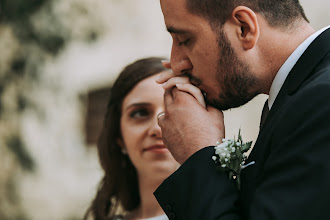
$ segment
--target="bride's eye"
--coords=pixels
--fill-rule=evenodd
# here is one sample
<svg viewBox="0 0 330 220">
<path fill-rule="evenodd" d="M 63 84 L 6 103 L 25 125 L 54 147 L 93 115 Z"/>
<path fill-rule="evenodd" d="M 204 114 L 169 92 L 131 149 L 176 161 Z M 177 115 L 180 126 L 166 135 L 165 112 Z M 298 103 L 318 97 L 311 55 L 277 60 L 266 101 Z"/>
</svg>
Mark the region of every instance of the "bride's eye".
<svg viewBox="0 0 330 220">
<path fill-rule="evenodd" d="M 133 118 L 139 119 L 140 118 L 144 118 L 149 116 L 149 111 L 146 109 L 135 109 L 137 110 L 133 110 L 130 114 L 130 117 Z"/>
</svg>

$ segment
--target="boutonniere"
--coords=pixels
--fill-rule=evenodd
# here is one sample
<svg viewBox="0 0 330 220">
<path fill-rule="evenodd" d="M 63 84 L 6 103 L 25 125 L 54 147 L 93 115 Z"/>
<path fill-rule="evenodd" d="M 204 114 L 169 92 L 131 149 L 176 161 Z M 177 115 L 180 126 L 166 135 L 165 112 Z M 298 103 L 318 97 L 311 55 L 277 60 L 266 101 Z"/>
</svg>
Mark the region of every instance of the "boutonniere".
<svg viewBox="0 0 330 220">
<path fill-rule="evenodd" d="M 215 156 L 212 156 L 212 159 L 218 164 L 217 168 L 221 171 L 229 173 L 229 179 L 233 179 L 236 181 L 238 189 L 240 190 L 240 173 L 242 169 L 255 163 L 254 161 L 248 164 L 244 164 L 247 157 L 244 153 L 248 151 L 251 147 L 253 141 L 244 143 L 239 129 L 238 138 L 236 139 L 223 139 L 221 143 L 217 142 L 216 146 L 214 147 L 215 151 Z"/>
</svg>

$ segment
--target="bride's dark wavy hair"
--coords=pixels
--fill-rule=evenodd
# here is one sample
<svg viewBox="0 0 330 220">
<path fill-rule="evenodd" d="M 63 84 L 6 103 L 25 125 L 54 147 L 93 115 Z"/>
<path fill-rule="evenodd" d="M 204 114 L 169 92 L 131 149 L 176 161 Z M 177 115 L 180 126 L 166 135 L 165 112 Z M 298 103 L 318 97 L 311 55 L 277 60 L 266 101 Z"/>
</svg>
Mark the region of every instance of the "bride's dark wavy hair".
<svg viewBox="0 0 330 220">
<path fill-rule="evenodd" d="M 120 214 L 122 215 L 135 209 L 139 206 L 140 202 L 137 174 L 136 170 L 128 156 L 122 153 L 117 141 L 121 137 L 120 126 L 122 103 L 127 94 L 141 81 L 148 77 L 167 70 L 161 64 L 162 57 L 151 57 L 139 60 L 125 67 L 119 75 L 117 79 L 112 86 L 108 103 L 103 128 L 97 146 L 99 158 L 101 166 L 104 171 L 104 176 L 99 185 L 96 196 L 87 212 L 84 218 L 85 220 L 92 216 L 96 220 L 107 220 L 116 215 Z"/>
</svg>

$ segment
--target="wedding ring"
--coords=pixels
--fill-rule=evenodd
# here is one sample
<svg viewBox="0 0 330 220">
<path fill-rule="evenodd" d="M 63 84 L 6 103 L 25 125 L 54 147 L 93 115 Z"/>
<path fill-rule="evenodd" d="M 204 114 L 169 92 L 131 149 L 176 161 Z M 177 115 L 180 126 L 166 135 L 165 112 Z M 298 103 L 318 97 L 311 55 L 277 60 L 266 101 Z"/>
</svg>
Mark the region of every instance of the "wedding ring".
<svg viewBox="0 0 330 220">
<path fill-rule="evenodd" d="M 159 120 L 159 118 L 165 115 L 165 112 L 160 112 L 157 116 L 157 120 Z"/>
</svg>

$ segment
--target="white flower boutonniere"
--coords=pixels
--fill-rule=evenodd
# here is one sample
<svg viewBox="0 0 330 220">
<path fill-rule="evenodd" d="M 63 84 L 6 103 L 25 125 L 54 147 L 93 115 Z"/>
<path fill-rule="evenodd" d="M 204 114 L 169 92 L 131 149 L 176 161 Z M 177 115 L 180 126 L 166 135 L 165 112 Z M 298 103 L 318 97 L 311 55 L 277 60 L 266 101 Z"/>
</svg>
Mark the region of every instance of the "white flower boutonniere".
<svg viewBox="0 0 330 220">
<path fill-rule="evenodd" d="M 239 129 L 239 132 L 237 140 L 233 139 L 223 139 L 221 143 L 217 142 L 216 146 L 214 147 L 215 151 L 215 155 L 211 158 L 217 163 L 219 163 L 218 170 L 225 172 L 229 172 L 229 179 L 235 179 L 239 190 L 240 190 L 240 174 L 241 170 L 250 165 L 254 164 L 254 161 L 250 163 L 245 165 L 245 161 L 247 157 L 244 153 L 248 151 L 251 147 L 252 141 L 250 142 L 244 143 Z"/>
</svg>

